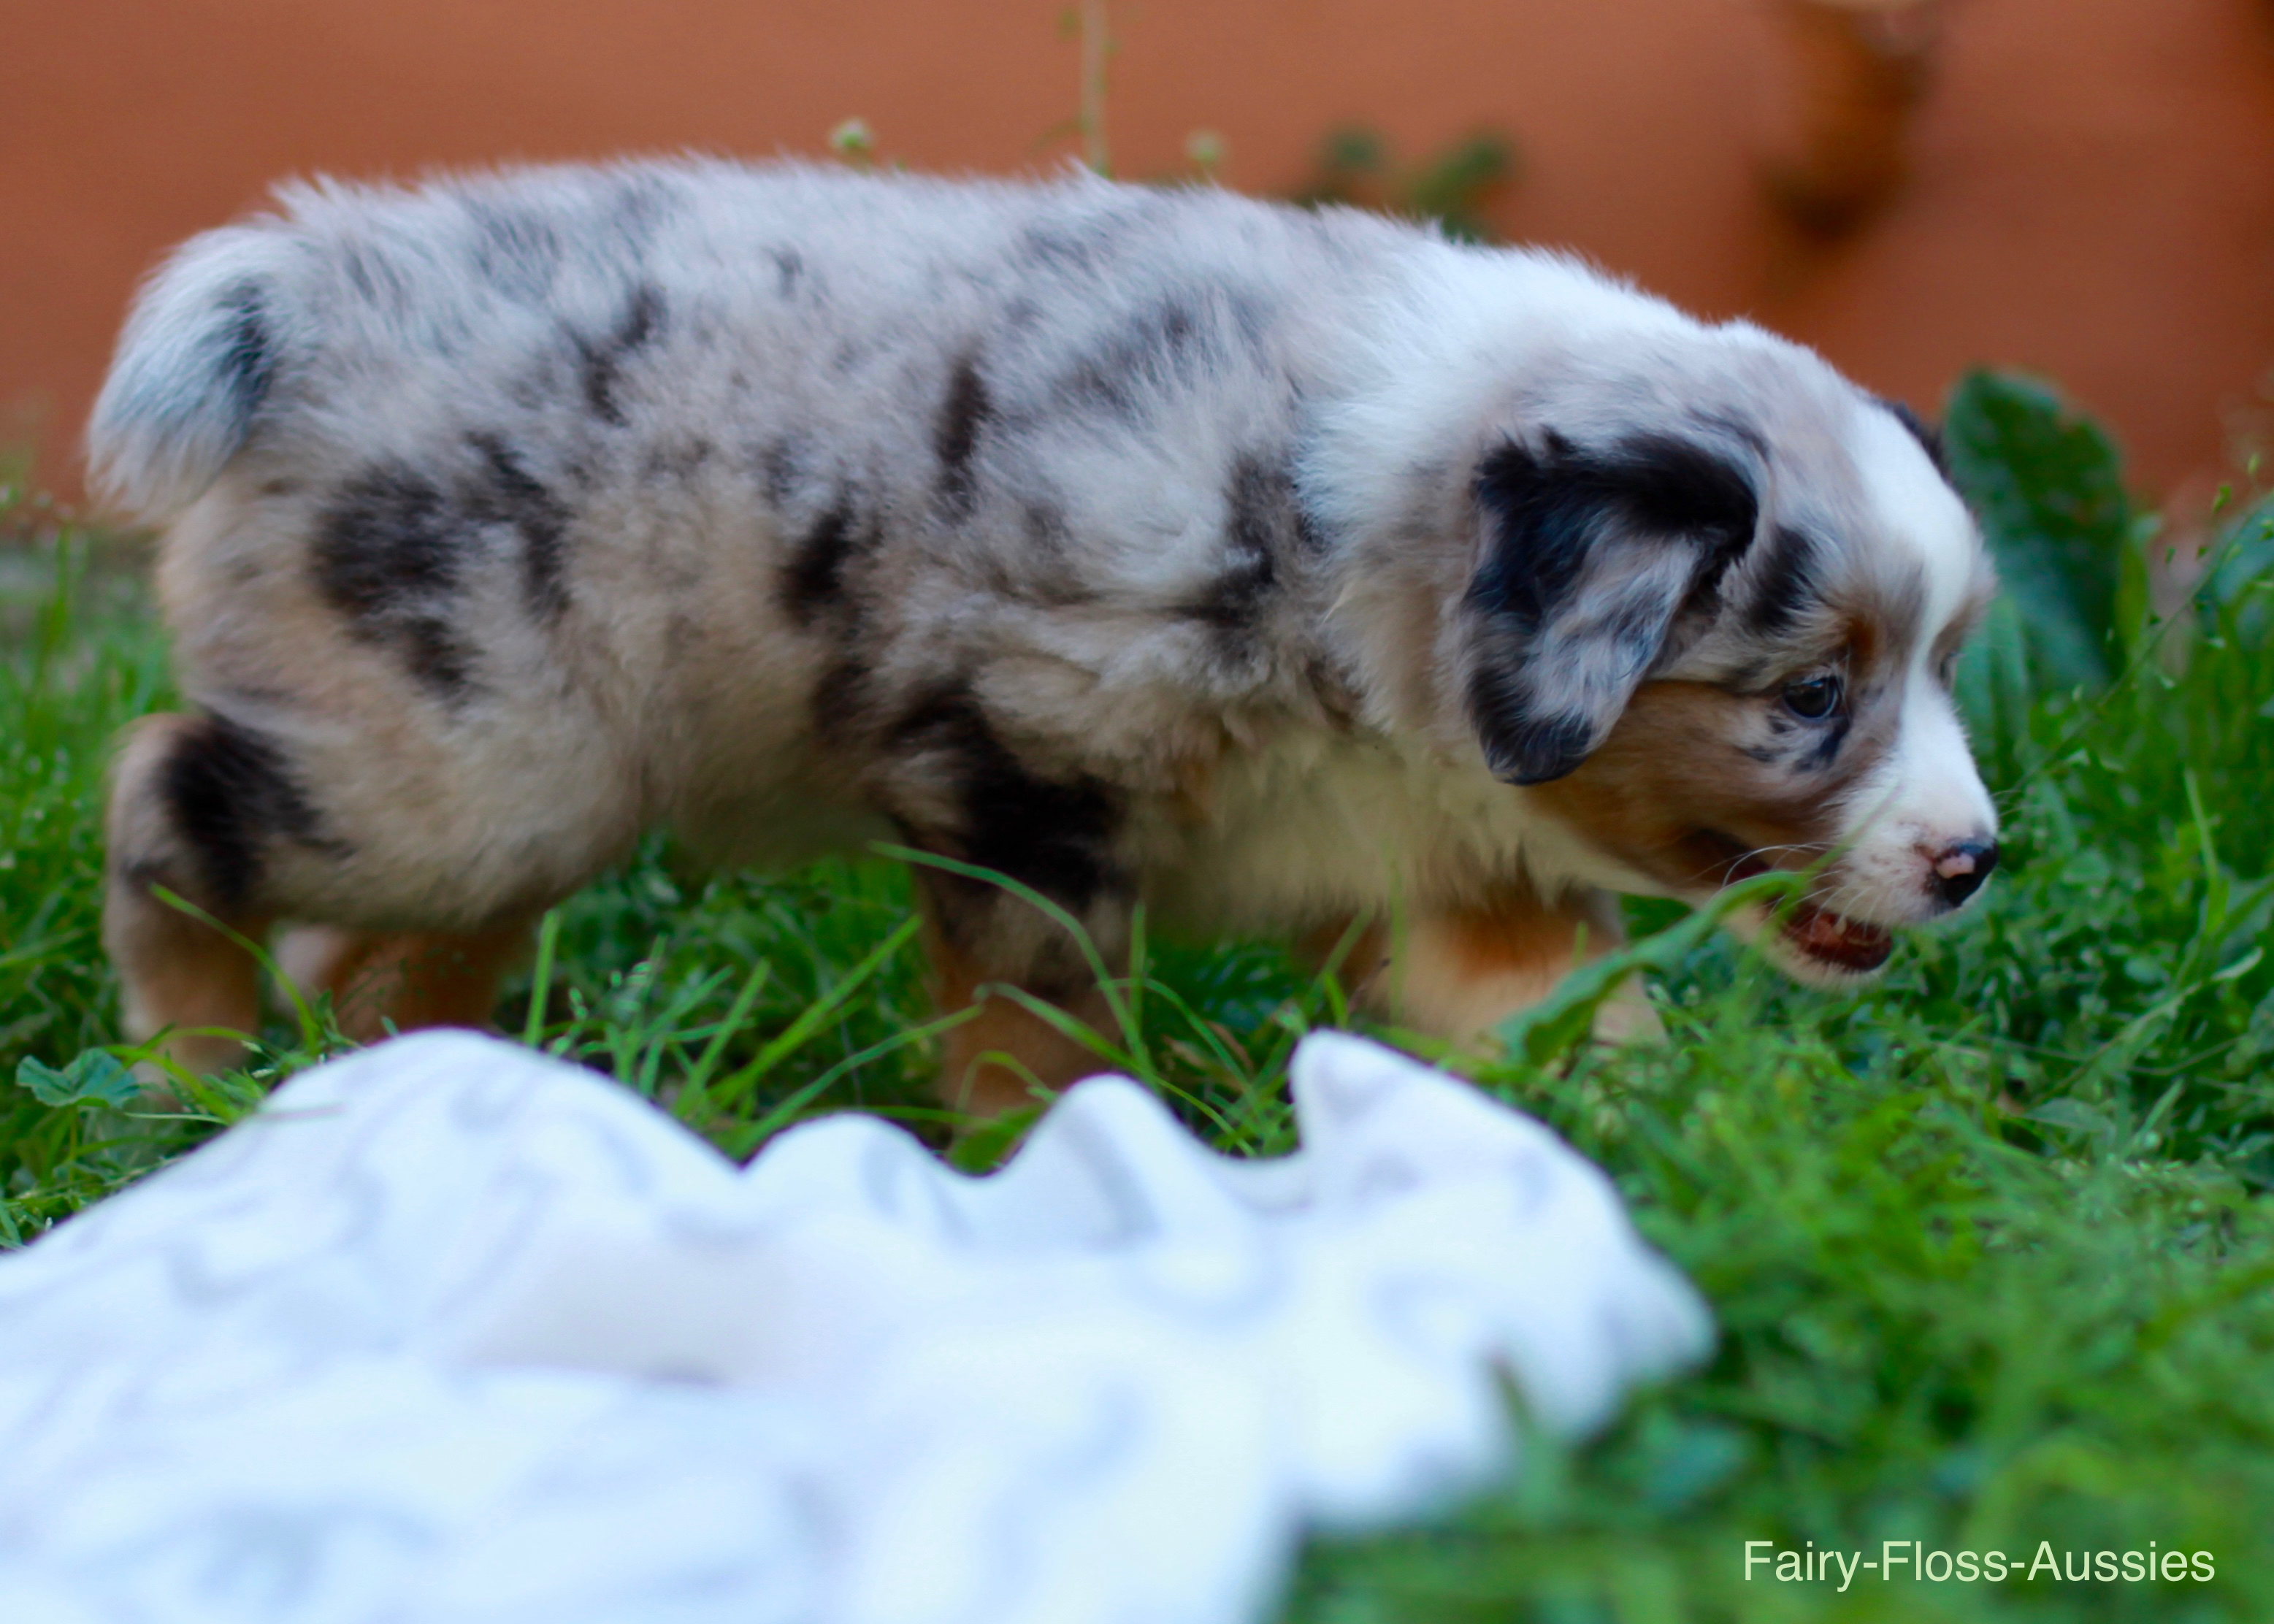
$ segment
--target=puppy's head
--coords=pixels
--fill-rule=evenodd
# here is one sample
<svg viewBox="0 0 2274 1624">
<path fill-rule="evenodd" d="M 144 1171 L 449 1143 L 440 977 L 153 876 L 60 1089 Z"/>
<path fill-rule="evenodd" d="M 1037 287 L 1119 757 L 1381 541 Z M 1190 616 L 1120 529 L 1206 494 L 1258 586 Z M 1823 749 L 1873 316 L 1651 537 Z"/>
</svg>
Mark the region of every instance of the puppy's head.
<svg viewBox="0 0 2274 1624">
<path fill-rule="evenodd" d="M 1788 911 L 1767 951 L 1801 979 L 1833 984 L 1876 972 L 1892 951 L 1892 931 L 1962 907 L 1997 862 L 1996 821 L 1952 703 L 1951 674 L 1960 645 L 1995 587 L 1975 528 L 1916 419 L 1854 388 L 1803 350 L 1725 329 L 1677 364 L 1605 377 L 1599 370 L 1544 390 L 1497 425 L 1472 469 L 1474 563 L 1458 610 L 1457 691 L 1490 769 L 1568 828 L 1583 854 L 1577 879 L 1701 901 L 1722 886 L 1772 868 L 1818 871 L 1808 900 Z"/>
</svg>

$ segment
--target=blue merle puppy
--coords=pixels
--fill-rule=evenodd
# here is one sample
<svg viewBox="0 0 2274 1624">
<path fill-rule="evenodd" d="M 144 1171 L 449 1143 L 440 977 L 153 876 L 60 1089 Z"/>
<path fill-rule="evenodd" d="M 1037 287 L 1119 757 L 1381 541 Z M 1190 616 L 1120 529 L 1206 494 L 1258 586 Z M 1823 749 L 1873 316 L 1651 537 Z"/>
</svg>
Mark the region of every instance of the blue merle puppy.
<svg viewBox="0 0 2274 1624">
<path fill-rule="evenodd" d="M 194 1067 L 223 1064 L 258 1016 L 255 966 L 230 939 L 152 896 L 162 884 L 248 937 L 286 925 L 279 959 L 362 1027 L 482 1022 L 531 921 L 663 825 L 713 863 L 783 865 L 885 837 L 1013 877 L 1062 905 L 1111 958 L 1141 903 L 1165 927 L 1333 941 L 1362 919 L 1358 975 L 1393 1019 L 1455 1039 L 1474 1035 L 1618 939 L 1614 892 L 1700 898 L 1752 872 L 1824 863 L 1810 900 L 1759 933 L 1795 974 L 1831 982 L 1876 971 L 1899 928 L 1957 909 L 1995 862 L 1994 820 L 1949 698 L 1952 658 L 1992 587 L 1976 531 L 1916 421 L 1844 381 L 1811 353 L 1742 324 L 1707 327 L 1559 256 L 1458 245 L 1390 220 L 1073 177 L 1032 185 L 676 162 L 512 172 L 402 190 L 320 184 L 285 191 L 282 212 L 197 237 L 156 273 L 130 320 L 91 430 L 102 488 L 165 531 L 157 579 L 190 710 L 146 719 L 122 743 L 112 793 L 106 941 L 124 979 L 127 1024 Z M 1100 1002 L 1081 953 L 1043 914 L 997 886 L 931 868 L 919 874 L 941 1004 L 979 1011 L 944 1041 L 946 1095 L 988 1110 L 1081 1073 L 1085 1054 L 993 988 L 1015 986 L 1094 1019 Z"/>
</svg>

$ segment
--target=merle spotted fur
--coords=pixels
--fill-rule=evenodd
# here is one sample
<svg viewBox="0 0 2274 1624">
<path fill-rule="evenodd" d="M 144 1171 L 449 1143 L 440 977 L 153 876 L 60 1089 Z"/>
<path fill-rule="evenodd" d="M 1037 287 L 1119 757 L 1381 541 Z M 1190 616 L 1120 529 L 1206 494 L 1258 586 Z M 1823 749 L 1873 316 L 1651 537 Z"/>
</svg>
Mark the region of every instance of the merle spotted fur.
<svg viewBox="0 0 2274 1624">
<path fill-rule="evenodd" d="M 119 503 L 169 526 L 162 585 L 183 643 L 183 688 L 215 718 L 154 787 L 123 778 L 120 804 L 168 806 L 215 903 L 356 929 L 486 931 L 551 903 L 660 823 L 719 861 L 776 861 L 889 834 L 1031 884 L 1114 951 L 1138 902 L 1201 929 L 1305 929 L 1397 900 L 1444 912 L 1519 885 L 1543 896 L 1635 883 L 1636 868 L 1525 797 L 1585 763 L 1643 683 L 1662 677 L 1736 685 L 1826 635 L 1823 609 L 1879 573 L 1965 569 L 1964 543 L 1923 540 L 1902 508 L 1926 500 L 1951 536 L 1964 518 L 1886 410 L 1805 352 L 1742 325 L 1709 329 L 1555 256 L 1464 247 L 1379 218 L 1073 178 L 1028 186 L 683 162 L 466 177 L 410 191 L 323 184 L 286 190 L 282 212 L 198 237 L 156 275 L 132 318 L 92 429 L 95 466 Z M 1063 981 L 1065 943 L 982 886 L 933 884 L 940 939 L 970 979 Z"/>
</svg>

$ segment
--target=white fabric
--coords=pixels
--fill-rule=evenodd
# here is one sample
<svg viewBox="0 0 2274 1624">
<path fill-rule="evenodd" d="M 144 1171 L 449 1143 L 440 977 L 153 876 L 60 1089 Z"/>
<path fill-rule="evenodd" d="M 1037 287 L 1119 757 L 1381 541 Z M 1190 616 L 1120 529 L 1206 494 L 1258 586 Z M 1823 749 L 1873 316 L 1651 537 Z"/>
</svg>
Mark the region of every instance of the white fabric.
<svg viewBox="0 0 2274 1624">
<path fill-rule="evenodd" d="M 1540 1424 L 1566 1433 L 1604 1421 L 1626 1385 L 1700 1356 L 1711 1332 L 1695 1293 L 1637 1239 L 1607 1178 L 1535 1123 L 1397 1054 L 1346 1035 L 1307 1038 L 1292 1067 L 1302 1150 L 1277 1162 L 1234 1162 L 1203 1150 L 1136 1084 L 1101 1078 L 1068 1092 L 1005 1170 L 984 1179 L 954 1174 L 897 1128 L 851 1114 L 796 1128 L 742 1171 L 661 1114 L 591 1074 L 471 1034 L 409 1037 L 300 1076 L 261 1115 L 0 1264 L 0 1620 L 592 1624 L 1230 1624 L 1268 1610 L 1303 1527 L 1366 1525 L 1421 1513 L 1510 1463 L 1503 1373 Z"/>
</svg>

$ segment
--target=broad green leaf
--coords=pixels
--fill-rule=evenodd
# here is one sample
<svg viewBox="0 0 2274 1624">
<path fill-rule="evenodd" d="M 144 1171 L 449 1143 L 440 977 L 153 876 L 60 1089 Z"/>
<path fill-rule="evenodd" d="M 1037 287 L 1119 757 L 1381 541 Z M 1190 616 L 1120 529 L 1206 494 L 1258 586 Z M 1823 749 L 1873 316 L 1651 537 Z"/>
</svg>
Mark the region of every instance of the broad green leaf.
<svg viewBox="0 0 2274 1624">
<path fill-rule="evenodd" d="M 122 1108 L 137 1102 L 142 1092 L 126 1067 L 107 1051 L 93 1049 L 81 1054 L 60 1071 L 28 1056 L 19 1063 L 16 1077 L 17 1084 L 31 1092 L 41 1103 L 53 1107 L 102 1105 Z"/>
<path fill-rule="evenodd" d="M 2022 615 L 2010 596 L 2001 595 L 1992 605 L 1967 646 L 1955 672 L 1954 687 L 1959 704 L 1977 740 L 1996 741 L 2007 749 L 2026 733 L 2026 718 L 2033 698 L 2028 635 Z"/>
<path fill-rule="evenodd" d="M 1961 381 L 1947 404 L 1944 433 L 1952 477 L 1975 509 L 2023 632 L 2038 688 L 2098 687 L 2110 680 L 2117 591 L 2132 520 L 2115 447 L 2097 425 L 2073 412 L 2045 386 L 2015 375 L 1977 371 Z"/>
</svg>

